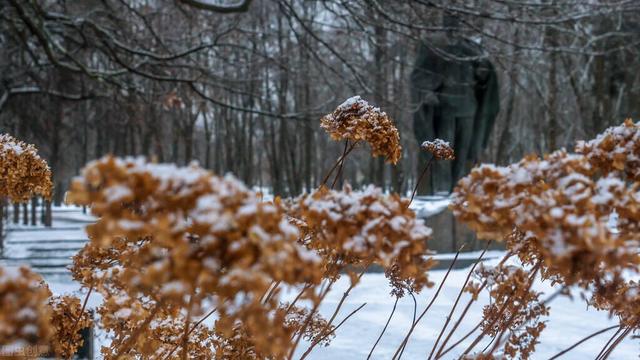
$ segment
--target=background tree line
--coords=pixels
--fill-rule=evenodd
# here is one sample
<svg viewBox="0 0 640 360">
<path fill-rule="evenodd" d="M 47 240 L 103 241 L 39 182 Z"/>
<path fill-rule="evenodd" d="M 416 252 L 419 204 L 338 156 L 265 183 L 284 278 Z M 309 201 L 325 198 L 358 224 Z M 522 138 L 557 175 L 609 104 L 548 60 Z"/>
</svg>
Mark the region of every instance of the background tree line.
<svg viewBox="0 0 640 360">
<path fill-rule="evenodd" d="M 640 3 L 633 0 L 604 1 L 514 0 L 386 0 L 274 0 L 202 2 L 195 0 L 26 0 L 8 0 L 0 3 L 0 130 L 36 144 L 53 169 L 56 201 L 60 201 L 70 180 L 86 162 L 108 153 L 119 155 L 144 155 L 182 164 L 195 160 L 217 173 L 232 172 L 248 184 L 271 188 L 278 194 L 296 194 L 315 187 L 343 149 L 340 144 L 331 143 L 319 127 L 319 118 L 356 93 L 388 112 L 397 123 L 405 149 L 402 161 L 394 167 L 355 152 L 346 165 L 344 177 L 353 184 L 373 183 L 395 191 L 411 189 L 417 175 L 418 147 L 413 135 L 408 80 L 419 43 L 445 30 L 440 20 L 445 13 L 459 17 L 465 35 L 481 42 L 497 69 L 501 88 L 501 110 L 484 161 L 505 164 L 532 152 L 541 153 L 571 144 L 577 139 L 592 137 L 604 128 L 640 113 L 639 95 Z"/>
</svg>

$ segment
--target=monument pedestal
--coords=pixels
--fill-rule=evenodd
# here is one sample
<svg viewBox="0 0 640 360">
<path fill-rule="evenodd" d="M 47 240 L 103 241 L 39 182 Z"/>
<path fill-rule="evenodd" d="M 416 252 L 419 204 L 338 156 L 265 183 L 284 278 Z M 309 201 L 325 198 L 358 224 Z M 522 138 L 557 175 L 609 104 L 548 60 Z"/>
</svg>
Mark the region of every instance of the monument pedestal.
<svg viewBox="0 0 640 360">
<path fill-rule="evenodd" d="M 448 206 L 449 201 L 447 197 L 435 196 L 419 196 L 415 198 L 416 203 L 415 206 L 417 218 L 425 219 L 425 224 L 433 230 L 433 236 L 428 245 L 429 249 L 441 253 L 454 253 L 464 244 L 463 252 L 483 250 L 486 245 L 486 241 L 477 239 L 475 233 L 464 224 L 457 221 Z M 494 242 L 489 249 L 504 249 L 503 244 Z"/>
</svg>

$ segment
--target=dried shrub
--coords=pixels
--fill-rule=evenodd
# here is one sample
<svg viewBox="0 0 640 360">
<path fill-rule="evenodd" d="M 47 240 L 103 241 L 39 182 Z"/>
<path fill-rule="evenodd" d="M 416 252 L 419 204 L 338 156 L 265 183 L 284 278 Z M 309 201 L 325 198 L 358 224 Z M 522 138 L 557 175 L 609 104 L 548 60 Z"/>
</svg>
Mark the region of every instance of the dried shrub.
<svg viewBox="0 0 640 360">
<path fill-rule="evenodd" d="M 524 264 L 539 264 L 543 278 L 566 287 L 576 285 L 585 290 L 583 296 L 589 296 L 589 303 L 618 317 L 622 326 L 628 329 L 637 329 L 640 325 L 638 287 L 636 282 L 627 280 L 629 274 L 636 274 L 640 268 L 640 256 L 637 250 L 640 244 L 640 176 L 640 124 L 627 120 L 623 125 L 610 128 L 593 140 L 578 143 L 573 154 L 561 149 L 541 158 L 533 155 L 507 167 L 483 165 L 472 170 L 470 174 L 459 182 L 454 192 L 452 208 L 456 217 L 466 223 L 485 239 L 505 240 L 509 252 L 517 255 Z M 505 349 L 506 355 L 526 357 L 533 351 L 536 339 L 544 324 L 526 326 L 526 333 L 512 334 Z M 538 297 L 526 292 L 515 297 L 524 305 L 536 304 Z M 493 313 L 485 313 L 485 320 L 490 319 Z M 545 313 L 538 307 L 540 315 Z M 535 317 L 531 314 L 524 317 Z"/>
<path fill-rule="evenodd" d="M 193 316 L 202 315 L 205 301 L 216 307 L 218 317 L 214 332 L 224 338 L 233 336 L 235 324 L 240 321 L 252 337 L 256 350 L 266 356 L 283 356 L 291 345 L 291 330 L 284 325 L 284 315 L 276 311 L 279 303 L 277 293 L 265 302 L 262 298 L 274 281 L 289 285 L 315 284 L 321 280 L 320 258 L 297 242 L 299 235 L 298 229 L 289 223 L 279 202 L 265 203 L 233 177 L 220 178 L 196 166 L 181 168 L 170 165 L 154 164 L 142 159 L 120 159 L 106 157 L 88 164 L 79 178 L 75 179 L 67 196 L 68 201 L 81 205 L 91 205 L 92 212 L 100 220 L 86 229 L 91 240 L 74 259 L 73 274 L 83 285 L 97 289 L 106 299 L 101 313 L 114 315 L 127 309 L 133 314 L 117 322 L 106 316 L 102 321 L 103 327 L 115 333 L 110 352 L 118 355 L 123 349 L 146 356 L 152 355 L 144 345 L 148 317 L 169 315 L 180 317 L 181 311 Z"/>
<path fill-rule="evenodd" d="M 426 271 L 436 263 L 430 258 L 427 243 L 433 231 L 424 225 L 424 220 L 415 218 L 415 213 L 407 207 L 408 200 L 402 199 L 396 194 L 384 195 L 381 189 L 371 186 L 361 191 L 354 191 L 347 184 L 342 191 L 330 190 L 324 187 L 308 195 L 300 196 L 292 212 L 292 216 L 303 223 L 302 232 L 307 234 L 305 245 L 321 254 L 325 260 L 328 277 L 350 265 L 368 266 L 374 264 L 381 266 L 387 273 L 396 289 L 400 292 L 409 284 L 415 292 L 430 284 Z"/>
</svg>

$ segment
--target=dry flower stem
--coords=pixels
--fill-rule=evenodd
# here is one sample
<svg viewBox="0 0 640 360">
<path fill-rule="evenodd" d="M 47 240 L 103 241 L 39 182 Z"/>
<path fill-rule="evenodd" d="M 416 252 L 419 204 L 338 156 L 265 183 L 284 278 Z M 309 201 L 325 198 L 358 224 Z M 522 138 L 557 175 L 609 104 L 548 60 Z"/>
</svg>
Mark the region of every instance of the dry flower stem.
<svg viewBox="0 0 640 360">
<path fill-rule="evenodd" d="M 342 154 L 340 164 L 339 166 L 333 181 L 332 180 L 331 189 L 333 189 L 334 188 L 336 183 L 340 177 L 342 173 L 346 159 L 349 142 L 349 140 L 345 140 L 345 146 L 343 152 L 343 156 Z"/>
<path fill-rule="evenodd" d="M 80 313 L 76 319 L 73 326 L 73 330 L 72 333 L 76 333 L 77 327 L 82 317 L 82 314 L 84 314 L 88 300 L 93 290 L 93 286 L 91 286 L 88 291 L 83 302 L 83 304 Z"/>
<path fill-rule="evenodd" d="M 163 304 L 159 301 L 155 306 L 151 312 L 140 326 L 136 329 L 133 332 L 127 340 L 117 351 L 116 359 L 120 359 L 123 355 L 123 353 L 128 352 L 141 334 L 143 334 L 153 319 L 159 312 Z"/>
<path fill-rule="evenodd" d="M 195 323 L 193 325 L 187 334 L 188 337 L 193 331 L 195 331 L 198 326 L 214 313 L 216 312 L 217 308 L 214 308 L 208 313 L 203 317 Z M 172 354 L 176 351 L 179 346 L 177 343 L 171 350 L 162 360 L 166 360 L 170 358 Z"/>
<path fill-rule="evenodd" d="M 322 185 L 326 185 L 327 182 L 337 167 L 340 166 L 345 159 L 348 154 L 354 149 L 358 142 L 357 141 L 351 144 L 351 146 L 347 149 L 348 142 L 349 141 L 345 142 L 345 152 L 344 150 L 342 156 L 338 158 L 338 159 L 333 166 L 328 172 L 321 183 Z"/>
<path fill-rule="evenodd" d="M 482 324 L 482 322 L 480 322 L 471 330 L 455 343 L 453 344 L 439 355 L 436 359 L 442 358 L 442 357 L 450 351 L 455 348 L 463 342 L 470 336 L 480 328 Z"/>
<path fill-rule="evenodd" d="M 601 360 L 605 360 L 609 358 L 613 351 L 626 337 L 632 331 L 633 331 L 634 327 L 627 327 L 610 346 L 602 356 Z"/>
<path fill-rule="evenodd" d="M 493 354 L 500 346 L 502 343 L 502 338 L 508 330 L 510 325 L 518 314 L 518 313 L 514 311 L 506 323 L 503 330 L 499 334 L 495 343 L 489 354 Z M 532 269 L 532 273 L 529 279 L 529 283 L 527 291 L 532 288 L 535 278 L 540 268 L 542 263 L 540 262 Z M 518 309 L 526 305 L 525 303 L 521 303 Z"/>
<path fill-rule="evenodd" d="M 321 337 L 319 338 L 318 343 L 330 336 L 338 330 L 348 319 L 354 315 L 364 307 L 367 303 L 364 303 L 350 313 L 337 325 Z M 303 359 L 303 357 L 300 358 Z"/>
<path fill-rule="evenodd" d="M 439 350 L 436 354 L 436 359 L 438 359 L 449 351 L 473 333 L 477 328 L 481 326 L 481 322 L 469 333 L 460 341 L 459 341 L 453 346 L 442 352 L 444 348 L 452 336 L 464 319 L 467 313 L 471 306 L 476 300 L 473 296 L 467 304 L 465 308 L 459 318 L 441 346 Z M 514 253 L 509 252 L 500 261 L 497 266 L 502 266 Z M 488 281 L 485 279 L 479 288 L 478 293 L 479 293 L 488 285 Z"/>
<path fill-rule="evenodd" d="M 333 284 L 335 283 L 335 279 L 331 279 L 328 284 L 327 287 L 315 303 L 312 309 L 306 319 L 305 322 L 298 332 L 296 339 L 287 357 L 288 359 L 292 359 L 296 349 L 306 329 L 309 325 L 314 315 L 322 302 L 331 289 Z"/>
<path fill-rule="evenodd" d="M 445 331 L 462 296 L 465 290 L 466 286 L 470 279 L 477 265 L 482 259 L 487 250 L 491 243 L 489 240 L 483 251 L 478 258 L 468 273 L 466 278 L 452 307 L 440 332 L 438 337 L 432 348 L 432 349 L 428 358 L 430 360 L 433 356 L 436 348 Z"/>
<path fill-rule="evenodd" d="M 381 332 L 376 341 L 372 347 L 367 357 L 367 360 L 370 359 L 376 347 L 383 336 L 395 312 L 399 301 L 399 297 L 396 297 L 396 299 L 394 303 L 393 308 L 386 322 L 384 327 Z"/>
<path fill-rule="evenodd" d="M 406 345 L 412 333 L 417 325 L 427 312 L 433 304 L 437 298 L 447 279 L 458 258 L 458 257 L 464 246 L 464 244 L 457 252 L 445 275 L 436 292 L 430 302 L 425 309 L 411 326 L 407 334 L 397 349 L 392 359 L 396 359 L 399 355 Z"/>
<path fill-rule="evenodd" d="M 421 173 L 412 192 L 412 193 L 408 206 L 411 204 L 417 192 L 418 188 L 420 184 L 430 167 L 435 157 L 432 155 L 430 159 L 427 163 L 427 164 Z"/>
<path fill-rule="evenodd" d="M 593 333 L 585 337 L 579 341 L 575 343 L 569 347 L 565 349 L 548 359 L 549 360 L 553 360 L 560 357 L 561 356 L 577 347 L 583 343 L 596 336 L 609 331 L 616 328 L 620 328 L 620 325 L 615 325 L 600 330 Z"/>
<path fill-rule="evenodd" d="M 617 331 L 613 334 L 605 344 L 601 350 L 595 358 L 595 360 L 599 360 L 608 348 L 609 346 L 612 342 L 621 332 L 625 330 L 625 327 L 620 326 Z"/>
<path fill-rule="evenodd" d="M 355 287 L 362 277 L 368 268 L 369 268 L 370 264 L 367 264 L 360 273 L 357 278 L 357 282 L 352 282 L 348 289 L 344 293 L 332 315 L 322 332 L 328 331 L 331 325 L 337 316 L 346 299 L 349 295 L 351 290 Z M 305 359 L 311 352 L 314 347 L 319 343 L 321 339 L 319 339 L 312 342 L 309 347 L 302 356 L 299 360 Z"/>
</svg>

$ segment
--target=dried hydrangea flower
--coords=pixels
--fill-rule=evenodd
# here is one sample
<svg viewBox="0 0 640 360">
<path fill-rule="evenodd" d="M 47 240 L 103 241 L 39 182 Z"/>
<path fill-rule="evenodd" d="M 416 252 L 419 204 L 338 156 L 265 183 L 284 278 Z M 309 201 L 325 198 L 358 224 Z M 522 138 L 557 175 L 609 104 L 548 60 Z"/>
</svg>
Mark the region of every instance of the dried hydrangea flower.
<svg viewBox="0 0 640 360">
<path fill-rule="evenodd" d="M 62 358 L 71 358 L 83 344 L 83 339 L 80 332 L 83 329 L 92 326 L 93 322 L 88 312 L 81 307 L 80 299 L 73 296 L 55 296 L 50 298 L 48 303 L 51 308 L 51 325 L 54 330 L 54 334 L 51 340 L 52 349 L 55 354 Z"/>
<path fill-rule="evenodd" d="M 86 229 L 91 240 L 74 259 L 73 275 L 87 287 L 92 286 L 106 298 L 101 313 L 112 315 L 103 316 L 102 325 L 115 333 L 110 352 L 117 355 L 124 349 L 131 353 L 150 355 L 144 332 L 153 330 L 145 319 L 183 313 L 198 317 L 204 313 L 203 305 L 217 308 L 216 334 L 223 337 L 233 335 L 233 328 L 239 320 L 252 336 L 258 353 L 276 357 L 287 353 L 291 344 L 291 329 L 284 325 L 284 314 L 278 314 L 279 297 L 277 292 L 266 302 L 262 298 L 274 281 L 289 285 L 317 284 L 321 278 L 320 257 L 298 243 L 299 230 L 288 221 L 280 202 L 262 202 L 257 195 L 232 176 L 218 177 L 194 165 L 182 168 L 172 165 L 151 163 L 141 158 L 121 159 L 106 157 L 90 163 L 73 182 L 66 199 L 80 205 L 91 205 L 91 212 L 100 219 Z M 118 314 L 129 314 L 122 319 L 112 318 Z M 260 330 L 270 328 L 268 334 Z"/>
<path fill-rule="evenodd" d="M 7 134 L 0 134 L 0 197 L 8 197 L 11 201 L 18 202 L 25 201 L 35 195 L 40 195 L 50 199 L 52 189 L 51 172 L 46 162 L 37 154 L 37 150 L 33 145 L 27 144 L 14 138 Z"/>
<path fill-rule="evenodd" d="M 531 290 L 532 280 L 529 273 L 520 267 L 510 266 L 504 266 L 492 267 L 481 264 L 476 272 L 481 278 L 486 280 L 489 289 L 490 303 L 483 308 L 482 328 L 484 333 L 494 338 L 502 334 L 507 334 L 507 340 L 504 346 L 503 353 L 511 358 L 528 359 L 534 351 L 541 332 L 545 327 L 545 322 L 539 319 L 549 314 L 549 308 L 539 300 L 541 293 Z"/>
<path fill-rule="evenodd" d="M 365 141 L 370 145 L 373 156 L 384 156 L 387 162 L 396 164 L 401 156 L 401 149 L 399 133 L 393 122 L 386 113 L 368 103 L 359 96 L 355 96 L 348 99 L 329 114 L 324 116 L 321 120 L 321 127 L 328 132 L 332 139 L 337 141 L 342 140 L 348 140 L 356 143 L 361 141 Z"/>
<path fill-rule="evenodd" d="M 454 160 L 455 158 L 454 150 L 451 147 L 449 143 L 441 139 L 437 138 L 431 141 L 424 141 L 421 145 L 421 150 L 431 153 L 436 160 Z"/>
<path fill-rule="evenodd" d="M 361 191 L 354 191 L 347 184 L 342 191 L 330 190 L 324 187 L 308 195 L 303 195 L 298 199 L 294 217 L 303 221 L 309 236 L 306 245 L 316 250 L 331 262 L 346 265 L 363 265 L 376 264 L 388 271 L 387 275 L 392 275 L 394 284 L 400 284 L 404 280 L 411 280 L 413 289 L 417 290 L 430 285 L 426 271 L 435 264 L 432 258 L 427 257 L 430 253 L 427 247 L 427 241 L 431 238 L 432 230 L 424 225 L 424 220 L 415 218 L 415 213 L 407 207 L 408 200 L 400 198 L 397 194 L 385 195 L 381 189 L 370 186 Z"/>
<path fill-rule="evenodd" d="M 626 279 L 631 274 L 637 274 L 640 267 L 640 256 L 638 252 L 640 233 L 640 174 L 638 157 L 640 146 L 640 126 L 627 120 L 623 125 L 608 129 L 594 140 L 578 143 L 575 155 L 561 149 L 543 157 L 529 156 L 519 162 L 506 167 L 483 165 L 472 170 L 470 174 L 459 182 L 455 190 L 451 206 L 457 218 L 466 223 L 477 232 L 479 237 L 487 239 L 507 239 L 507 249 L 526 264 L 541 264 L 541 277 L 566 286 L 577 285 L 584 289 L 595 307 L 609 312 L 620 319 L 621 324 L 635 330 L 640 326 L 640 315 L 637 310 L 638 298 L 638 286 Z M 541 329 L 532 326 L 524 336 L 531 339 Z M 517 348 L 521 354 L 529 350 Z M 518 337 L 513 340 L 523 342 L 523 338 Z"/>
<path fill-rule="evenodd" d="M 30 358 L 48 352 L 50 339 L 55 332 L 50 323 L 51 309 L 46 303 L 51 293 L 39 275 L 24 267 L 17 268 L 9 267 L 0 267 L 0 357 L 3 351 L 10 351 L 17 346 L 19 350 L 29 346 L 30 353 L 25 355 Z M 39 352 L 32 355 L 32 351 Z"/>
<path fill-rule="evenodd" d="M 629 186 L 611 177 L 598 177 L 598 173 L 582 154 L 571 154 L 560 150 L 544 157 L 529 156 L 518 163 L 505 167 L 481 166 L 472 170 L 470 174 L 459 182 L 454 192 L 452 204 L 454 215 L 474 229 L 480 238 L 501 240 L 509 236 L 515 229 L 526 235 L 527 251 L 544 262 L 546 275 L 559 275 L 567 285 L 577 283 L 585 286 L 593 280 L 603 277 L 602 266 L 615 273 L 638 263 L 638 257 L 633 249 L 637 241 L 628 233 L 614 233 L 607 228 L 607 221 L 613 208 L 623 212 L 621 227 L 640 216 L 629 209 L 639 208 L 633 194 L 635 186 Z M 518 249 L 513 250 L 524 258 L 533 258 Z M 615 199 L 621 200 L 617 204 L 613 203 Z"/>
<path fill-rule="evenodd" d="M 286 325 L 298 331 L 303 331 L 303 339 L 309 342 L 317 342 L 323 346 L 328 346 L 333 338 L 335 338 L 334 325 L 329 325 L 328 321 L 322 317 L 320 313 L 316 312 L 311 316 L 309 309 L 285 303 L 281 308 L 286 312 Z"/>
<path fill-rule="evenodd" d="M 575 147 L 576 152 L 585 155 L 590 163 L 601 171 L 606 175 L 612 172 L 625 172 L 629 179 L 635 181 L 640 181 L 640 123 L 634 123 L 628 118 L 622 125 L 606 129 L 603 133 L 598 135 L 595 139 L 587 141 L 579 141 Z"/>
</svg>

